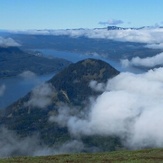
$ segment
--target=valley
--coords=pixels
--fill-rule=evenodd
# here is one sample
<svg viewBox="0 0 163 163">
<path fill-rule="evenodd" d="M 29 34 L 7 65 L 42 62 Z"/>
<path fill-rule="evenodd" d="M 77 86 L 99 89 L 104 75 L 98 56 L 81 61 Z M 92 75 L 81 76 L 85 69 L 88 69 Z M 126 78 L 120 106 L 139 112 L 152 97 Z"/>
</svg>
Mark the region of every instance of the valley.
<svg viewBox="0 0 163 163">
<path fill-rule="evenodd" d="M 153 123 L 158 125 L 162 118 L 158 116 L 157 112 L 161 112 L 162 100 L 157 94 L 162 95 L 163 90 L 161 86 L 162 78 L 162 50 L 147 47 L 148 43 L 137 42 L 100 38 L 91 38 L 86 36 L 56 35 L 44 35 L 36 33 L 13 33 L 7 32 L 2 36 L 11 37 L 8 44 L 12 44 L 17 47 L 0 47 L 1 74 L 0 85 L 0 129 L 1 133 L 0 138 L 0 143 L 1 147 L 0 157 L 31 156 L 54 155 L 68 153 L 92 153 L 113 151 L 130 150 L 158 147 L 158 143 L 162 143 L 159 133 L 150 120 L 153 115 L 157 115 Z M 128 31 L 130 29 L 114 29 L 110 32 L 118 32 L 122 30 Z M 152 128 L 143 129 L 147 122 Z M 103 32 L 104 29 L 95 29 L 92 31 Z M 136 29 L 138 32 L 143 29 Z M 158 132 L 153 133 L 153 129 Z"/>
</svg>

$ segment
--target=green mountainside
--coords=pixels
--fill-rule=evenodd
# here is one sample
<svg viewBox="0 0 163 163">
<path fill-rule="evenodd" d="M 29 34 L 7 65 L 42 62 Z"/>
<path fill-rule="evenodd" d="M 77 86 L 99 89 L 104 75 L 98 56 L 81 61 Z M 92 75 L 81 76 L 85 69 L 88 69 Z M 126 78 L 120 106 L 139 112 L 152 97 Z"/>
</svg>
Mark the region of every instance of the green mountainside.
<svg viewBox="0 0 163 163">
<path fill-rule="evenodd" d="M 55 88 L 59 94 L 60 101 L 66 100 L 65 98 L 65 94 L 62 93 L 64 92 L 66 93 L 68 98 L 66 102 L 69 102 L 76 105 L 78 104 L 80 106 L 82 101 L 86 100 L 89 96 L 96 94 L 89 86 L 90 81 L 94 80 L 98 82 L 106 83 L 108 79 L 114 77 L 112 76 L 116 76 L 119 72 L 108 64 L 100 60 L 90 59 L 86 59 L 86 60 L 78 62 L 77 64 L 72 64 L 67 68 L 66 68 L 60 73 L 55 76 L 49 81 Z"/>
<path fill-rule="evenodd" d="M 50 156 L 32 157 L 20 157 L 4 159 L 0 159 L 0 163 L 9 163 L 7 162 L 14 163 L 18 162 L 21 163 L 46 163 L 69 163 L 67 162 L 76 163 L 159 163 L 163 162 L 163 149 L 145 149 L 147 150 L 131 151 L 120 151 L 103 153 L 91 154 L 77 154 L 67 155 L 69 154 L 63 155 Z"/>
<path fill-rule="evenodd" d="M 39 56 L 33 55 L 35 54 L 30 54 L 16 47 L 12 47 L 4 48 L 0 47 L 0 63 L 1 67 L 0 72 L 0 78 L 6 77 L 15 76 L 23 72 L 24 71 L 31 71 L 39 75 L 50 73 L 54 73 L 57 72 L 70 64 L 70 62 L 63 59 L 56 58 L 54 59 L 50 59 Z"/>
<path fill-rule="evenodd" d="M 46 144 L 51 147 L 55 146 L 59 146 L 64 143 L 68 141 L 73 141 L 77 139 L 72 136 L 68 131 L 68 127 L 58 125 L 56 122 L 52 123 L 49 122 L 49 116 L 58 114 L 59 110 L 63 105 L 67 105 L 71 108 L 75 108 L 75 113 L 72 114 L 77 114 L 85 105 L 90 96 L 96 96 L 101 93 L 90 88 L 89 83 L 93 80 L 104 83 L 110 78 L 120 73 L 108 64 L 100 60 L 91 59 L 87 59 L 71 65 L 60 72 L 50 80 L 46 83 L 53 87 L 54 95 L 52 92 L 52 99 L 51 103 L 42 108 L 44 99 L 38 96 L 34 97 L 33 92 L 29 93 L 24 97 L 5 109 L 3 113 L 1 113 L 0 124 L 4 126 L 8 129 L 16 132 L 21 138 L 33 135 L 39 135 L 41 142 Z M 87 136 L 79 138 L 86 147 L 86 151 L 92 151 L 93 149 L 96 151 L 102 151 L 115 150 L 121 147 L 121 144 L 119 139 L 115 137 L 91 136 Z M 39 109 L 38 103 L 34 105 L 30 105 L 34 99 L 42 104 Z M 38 90 L 42 93 L 46 93 L 46 90 Z M 44 97 L 47 101 L 48 96 Z M 32 96 L 34 98 L 31 100 Z"/>
</svg>

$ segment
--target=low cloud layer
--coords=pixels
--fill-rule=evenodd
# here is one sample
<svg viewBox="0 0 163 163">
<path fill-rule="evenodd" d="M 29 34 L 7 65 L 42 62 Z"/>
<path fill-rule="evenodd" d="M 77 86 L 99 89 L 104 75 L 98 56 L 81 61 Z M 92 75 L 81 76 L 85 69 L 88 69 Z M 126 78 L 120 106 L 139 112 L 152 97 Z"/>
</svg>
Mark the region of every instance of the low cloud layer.
<svg viewBox="0 0 163 163">
<path fill-rule="evenodd" d="M 20 45 L 20 44 L 16 42 L 16 41 L 11 38 L 6 38 L 0 37 L 0 47 L 19 47 Z"/>
<path fill-rule="evenodd" d="M 119 25 L 125 23 L 121 20 L 117 19 L 110 19 L 107 21 L 100 21 L 99 24 L 102 25 L 106 26 L 107 25 L 113 25 L 114 26 Z"/>
<path fill-rule="evenodd" d="M 5 94 L 6 86 L 4 84 L 2 85 L 0 85 L 0 97 L 3 96 L 4 92 Z"/>
<path fill-rule="evenodd" d="M 72 30 L 74 29 L 64 30 L 38 30 L 20 31 L 15 31 L 15 33 L 33 34 L 40 35 L 64 35 L 72 37 L 77 37 L 84 36 L 90 38 L 98 38 L 109 39 L 119 41 L 124 41 L 145 43 L 150 44 L 150 47 L 153 43 L 153 45 L 157 45 L 163 42 L 163 28 L 155 27 L 150 27 L 141 29 L 137 30 L 135 29 L 117 30 L 97 29 L 80 29 Z M 104 21 L 103 23 L 105 23 Z"/>
<path fill-rule="evenodd" d="M 38 76 L 33 72 L 31 71 L 25 71 L 20 74 L 18 75 L 24 79 L 34 79 Z"/>
<path fill-rule="evenodd" d="M 55 95 L 55 89 L 51 84 L 47 83 L 44 83 L 39 86 L 33 89 L 33 90 L 31 94 L 31 96 L 28 102 L 24 104 L 26 105 L 24 106 L 29 106 L 39 108 L 45 108 L 52 103 L 52 99 Z"/>
<path fill-rule="evenodd" d="M 163 43 L 158 43 L 156 44 L 150 44 L 145 46 L 145 47 L 153 49 L 163 49 Z"/>
<path fill-rule="evenodd" d="M 21 138 L 13 131 L 7 129 L 3 127 L 0 127 L 0 147 L 1 145 L 0 153 L 0 157 L 22 156 L 41 156 L 58 154 L 71 153 L 75 152 L 79 152 L 83 150 L 85 148 L 82 142 L 75 140 L 70 141 L 60 145 L 61 146 L 56 145 L 49 147 L 47 145 L 43 144 L 41 140 L 38 135 L 34 135 L 29 137 Z"/>
<path fill-rule="evenodd" d="M 135 57 L 130 60 L 127 59 L 121 60 L 122 65 L 125 67 L 134 66 L 138 66 L 150 68 L 158 66 L 163 65 L 163 53 L 162 53 L 155 55 L 155 56 L 143 58 L 137 57 Z"/>
<path fill-rule="evenodd" d="M 17 76 L 21 78 L 20 80 L 24 83 L 28 85 L 29 84 L 30 84 L 34 87 L 42 84 L 44 82 L 40 80 L 39 76 L 35 73 L 31 71 L 27 70 L 28 71 L 24 71 Z"/>
<path fill-rule="evenodd" d="M 26 155 L 47 155 L 47 154 L 52 152 L 48 147 L 40 145 L 40 143 L 38 137 L 33 137 L 19 138 L 17 134 L 12 131 L 9 130 L 3 127 L 1 127 L 0 130 L 1 134 L 0 135 L 0 147 L 1 145 L 0 153 L 0 157 L 4 157 Z"/>
<path fill-rule="evenodd" d="M 64 107 L 61 108 L 58 116 L 51 116 L 49 121 L 54 121 L 63 126 L 67 126 L 70 133 L 75 136 L 90 135 L 116 136 L 120 137 L 125 146 L 129 148 L 136 149 L 148 147 L 163 147 L 163 133 L 162 129 L 163 121 L 163 99 L 162 101 L 163 93 L 163 68 L 159 68 L 157 69 L 148 71 L 147 73 L 141 74 L 126 73 L 122 73 L 110 80 L 108 82 L 105 87 L 105 90 L 97 99 L 91 100 L 90 105 L 79 114 L 72 113 L 72 108 Z"/>
</svg>

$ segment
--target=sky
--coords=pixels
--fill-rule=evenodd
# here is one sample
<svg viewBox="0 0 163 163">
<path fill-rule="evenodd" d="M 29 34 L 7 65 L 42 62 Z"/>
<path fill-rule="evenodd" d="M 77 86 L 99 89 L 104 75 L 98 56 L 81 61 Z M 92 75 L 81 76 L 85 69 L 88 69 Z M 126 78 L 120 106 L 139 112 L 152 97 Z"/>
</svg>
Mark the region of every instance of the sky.
<svg viewBox="0 0 163 163">
<path fill-rule="evenodd" d="M 31 29 L 62 29 L 85 28 L 97 28 L 104 27 L 110 25 L 115 25 L 125 27 L 134 27 L 159 25 L 163 25 L 163 11 L 162 13 L 163 0 L 0 0 L 0 29 L 20 30 Z"/>
</svg>

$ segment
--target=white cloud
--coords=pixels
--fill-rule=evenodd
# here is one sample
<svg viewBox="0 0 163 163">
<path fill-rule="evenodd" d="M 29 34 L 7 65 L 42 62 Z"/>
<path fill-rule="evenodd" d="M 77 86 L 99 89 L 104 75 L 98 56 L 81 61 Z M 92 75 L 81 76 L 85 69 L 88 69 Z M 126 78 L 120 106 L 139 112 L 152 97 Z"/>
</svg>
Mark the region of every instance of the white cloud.
<svg viewBox="0 0 163 163">
<path fill-rule="evenodd" d="M 72 140 L 59 145 L 54 144 L 50 147 L 49 147 L 42 142 L 38 135 L 34 135 L 22 138 L 17 134 L 15 132 L 4 127 L 0 127 L 0 133 L 1 131 L 0 138 L 0 147 L 1 145 L 0 155 L 1 159 L 3 157 L 23 156 L 41 156 L 59 154 L 68 153 L 79 152 L 85 149 L 83 143 L 77 140 Z"/>
<path fill-rule="evenodd" d="M 0 135 L 0 144 L 1 148 L 0 153 L 0 157 L 9 157 L 14 156 L 29 155 L 33 156 L 46 155 L 53 154 L 54 153 L 52 149 L 47 146 L 43 145 L 41 145 L 40 140 L 38 136 L 33 136 L 24 138 L 20 138 L 15 132 L 7 129 L 3 127 L 1 127 L 0 130 L 1 134 Z"/>
<path fill-rule="evenodd" d="M 31 96 L 28 102 L 25 103 L 25 106 L 30 106 L 38 108 L 45 108 L 52 103 L 52 99 L 55 95 L 55 89 L 52 85 L 48 83 L 43 83 L 45 84 L 42 84 L 39 86 L 35 88 L 34 89 L 31 94 Z"/>
<path fill-rule="evenodd" d="M 16 41 L 11 38 L 6 38 L 0 37 L 0 47 L 19 47 L 20 45 L 20 44 L 16 42 Z"/>
<path fill-rule="evenodd" d="M 67 124 L 68 119 L 69 121 L 69 115 L 73 112 L 68 108 L 70 107 L 65 106 L 61 106 L 59 110 L 58 109 L 59 114 L 56 116 L 50 116 L 49 118 L 49 122 L 56 122 L 62 127 L 66 126 Z"/>
<path fill-rule="evenodd" d="M 4 84 L 2 85 L 0 85 L 0 97 L 3 96 L 4 92 L 5 94 L 6 86 Z"/>
<path fill-rule="evenodd" d="M 91 102 L 91 106 L 84 110 L 84 115 L 83 112 L 75 115 L 70 113 L 67 109 L 66 114 L 62 115 L 63 112 L 60 112 L 58 116 L 62 116 L 62 121 L 65 120 L 65 124 L 68 128 L 70 133 L 75 136 L 92 135 L 119 136 L 127 147 L 136 149 L 140 148 L 149 147 L 163 147 L 163 132 L 162 128 L 163 122 L 163 99 L 162 101 L 163 93 L 163 68 L 158 68 L 160 69 L 151 70 L 144 74 L 122 73 L 112 79 L 110 79 L 106 85 L 105 90 L 97 99 Z M 53 120 L 57 117 L 53 116 Z M 59 120 L 58 123 L 62 123 Z M 71 110 L 71 108 L 68 109 Z"/>
<path fill-rule="evenodd" d="M 102 38 L 115 40 L 120 41 L 138 42 L 143 43 L 159 43 L 163 41 L 163 37 L 161 36 L 160 36 L 163 32 L 163 30 L 161 29 L 157 30 L 155 29 L 151 29 L 133 30 L 129 29 L 125 30 L 104 30 L 105 29 L 101 30 L 102 31 L 98 30 L 96 34 L 95 31 L 91 33 L 91 31 L 88 36 L 88 37 L 93 38 Z"/>
<path fill-rule="evenodd" d="M 158 43 L 156 44 L 149 44 L 144 47 L 155 49 L 163 49 L 163 43 Z"/>
<path fill-rule="evenodd" d="M 90 88 L 91 88 L 96 91 L 98 92 L 102 92 L 104 90 L 105 84 L 103 83 L 98 83 L 97 81 L 93 80 L 89 83 Z"/>
<path fill-rule="evenodd" d="M 33 79 L 37 77 L 37 75 L 33 72 L 29 71 L 25 71 L 20 74 L 18 75 L 24 79 Z"/>
<path fill-rule="evenodd" d="M 41 35 L 66 35 L 72 37 L 77 37 L 84 36 L 90 38 L 99 38 L 115 40 L 120 41 L 138 42 L 142 43 L 153 44 L 159 44 L 163 42 L 163 28 L 152 27 L 150 28 L 145 28 L 137 30 L 133 29 L 120 30 L 116 30 L 98 29 L 78 29 L 72 30 L 74 29 L 64 30 L 39 30 L 19 31 L 15 31 L 15 33 L 36 34 Z M 13 30 L 12 32 L 14 32 Z"/>
<path fill-rule="evenodd" d="M 127 59 L 121 60 L 121 62 L 124 67 L 133 66 L 138 66 L 150 68 L 157 66 L 159 66 L 163 65 L 163 53 L 162 53 L 155 55 L 155 56 L 143 58 L 137 57 L 135 57 L 130 60 Z"/>
</svg>

